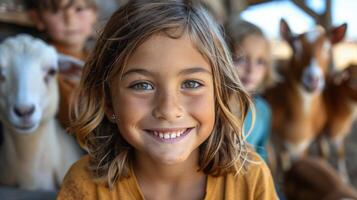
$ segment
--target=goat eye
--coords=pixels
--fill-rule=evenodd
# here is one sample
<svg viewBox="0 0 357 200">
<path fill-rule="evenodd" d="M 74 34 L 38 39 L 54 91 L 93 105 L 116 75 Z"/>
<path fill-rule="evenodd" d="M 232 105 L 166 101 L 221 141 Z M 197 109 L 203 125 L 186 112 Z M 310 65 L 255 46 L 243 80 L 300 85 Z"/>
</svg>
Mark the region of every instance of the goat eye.
<svg viewBox="0 0 357 200">
<path fill-rule="evenodd" d="M 49 68 L 47 72 L 45 73 L 47 73 L 44 78 L 44 80 L 47 84 L 51 78 L 54 77 L 54 76 L 57 72 L 58 71 L 54 68 Z"/>
<path fill-rule="evenodd" d="M 48 70 L 47 75 L 50 76 L 54 76 L 56 73 L 57 72 L 56 69 L 52 68 Z"/>
</svg>

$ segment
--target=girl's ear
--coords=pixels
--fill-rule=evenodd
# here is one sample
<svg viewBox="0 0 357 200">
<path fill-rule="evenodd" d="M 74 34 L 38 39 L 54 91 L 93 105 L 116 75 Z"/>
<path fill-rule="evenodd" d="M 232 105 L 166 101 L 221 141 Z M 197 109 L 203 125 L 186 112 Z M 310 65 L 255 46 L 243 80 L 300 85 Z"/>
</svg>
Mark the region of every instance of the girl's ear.
<svg viewBox="0 0 357 200">
<path fill-rule="evenodd" d="M 31 20 L 39 31 L 44 31 L 45 29 L 45 25 L 42 20 L 40 14 L 40 13 L 33 9 L 28 11 L 27 10 L 28 16 L 29 16 Z"/>
<path fill-rule="evenodd" d="M 116 123 L 117 118 L 114 111 L 112 104 L 111 95 L 110 97 L 109 88 L 108 90 L 108 94 L 109 92 L 108 99 L 106 99 L 104 111 L 107 118 L 110 122 L 115 123 Z"/>
</svg>

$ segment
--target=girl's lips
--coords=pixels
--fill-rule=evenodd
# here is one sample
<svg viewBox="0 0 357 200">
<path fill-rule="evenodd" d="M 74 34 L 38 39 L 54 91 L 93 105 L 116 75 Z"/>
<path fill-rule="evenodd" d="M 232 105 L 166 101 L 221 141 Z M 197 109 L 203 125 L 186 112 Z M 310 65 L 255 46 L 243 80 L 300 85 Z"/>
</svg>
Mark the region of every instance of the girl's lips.
<svg viewBox="0 0 357 200">
<path fill-rule="evenodd" d="M 148 130 L 144 130 L 147 132 L 156 139 L 160 140 L 158 141 L 171 142 L 177 141 L 179 140 L 186 136 L 193 128 L 186 128 L 184 129 L 160 129 Z"/>
</svg>

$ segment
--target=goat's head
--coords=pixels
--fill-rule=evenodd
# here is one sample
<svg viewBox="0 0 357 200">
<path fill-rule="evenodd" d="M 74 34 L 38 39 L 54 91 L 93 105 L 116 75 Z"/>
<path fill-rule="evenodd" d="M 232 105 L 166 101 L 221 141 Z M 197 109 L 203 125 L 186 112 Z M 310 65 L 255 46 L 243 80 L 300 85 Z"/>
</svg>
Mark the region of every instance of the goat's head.
<svg viewBox="0 0 357 200">
<path fill-rule="evenodd" d="M 333 74 L 333 83 L 338 86 L 339 91 L 340 90 L 346 94 L 346 96 L 354 102 L 357 102 L 357 64 L 352 64 L 340 72 L 338 72 L 335 74 Z"/>
<path fill-rule="evenodd" d="M 347 28 L 346 24 L 333 28 L 327 32 L 319 26 L 314 30 L 297 35 L 292 33 L 286 21 L 282 19 L 280 23 L 280 35 L 288 42 L 292 49 L 293 53 L 291 60 L 290 73 L 297 83 L 301 85 L 307 92 L 321 92 L 325 84 L 325 79 L 328 72 L 331 59 L 331 50 L 333 45 L 341 41 L 344 37 Z"/>
<path fill-rule="evenodd" d="M 9 126 L 17 132 L 23 134 L 28 134 L 35 131 L 42 121 L 52 118 L 56 114 L 58 107 L 58 89 L 56 75 L 59 69 L 59 61 L 61 61 L 61 57 L 52 46 L 48 45 L 41 40 L 23 34 L 14 37 L 8 38 L 0 44 L 0 117 L 4 124 Z"/>
</svg>

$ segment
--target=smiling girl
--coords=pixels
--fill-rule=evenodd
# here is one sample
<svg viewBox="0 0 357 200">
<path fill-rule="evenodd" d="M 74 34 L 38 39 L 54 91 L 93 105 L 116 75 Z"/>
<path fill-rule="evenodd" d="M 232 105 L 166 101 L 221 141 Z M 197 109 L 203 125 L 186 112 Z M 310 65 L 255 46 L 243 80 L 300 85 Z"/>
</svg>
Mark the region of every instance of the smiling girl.
<svg viewBox="0 0 357 200">
<path fill-rule="evenodd" d="M 243 90 L 231 61 L 231 57 L 218 27 L 200 4 L 189 1 L 143 1 L 138 0 L 130 2 L 116 12 L 110 19 L 100 37 L 93 53 L 85 66 L 79 92 L 79 99 L 75 110 L 76 118 L 70 130 L 77 135 L 79 143 L 90 153 L 74 164 L 65 177 L 58 199 L 221 199 L 276 199 L 274 187 L 269 169 L 253 151 L 249 149 L 242 137 L 241 130 L 244 117 L 250 104 L 249 96 Z M 238 116 L 232 113 L 237 104 L 241 112 Z"/>
</svg>

